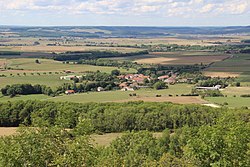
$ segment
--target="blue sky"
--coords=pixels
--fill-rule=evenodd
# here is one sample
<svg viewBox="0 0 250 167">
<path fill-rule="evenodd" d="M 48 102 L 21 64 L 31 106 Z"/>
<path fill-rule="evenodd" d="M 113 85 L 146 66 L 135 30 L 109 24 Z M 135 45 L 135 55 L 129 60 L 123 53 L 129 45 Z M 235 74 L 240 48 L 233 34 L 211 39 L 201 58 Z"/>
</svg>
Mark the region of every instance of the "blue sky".
<svg viewBox="0 0 250 167">
<path fill-rule="evenodd" d="M 46 26 L 51 25 L 80 25 L 84 26 L 93 25 L 104 25 L 102 26 L 114 25 L 125 26 L 123 25 L 134 26 L 218 26 L 241 25 L 250 25 L 250 0 L 0 0 L 0 25 L 24 25 L 28 26 L 33 25 L 42 25 Z"/>
</svg>

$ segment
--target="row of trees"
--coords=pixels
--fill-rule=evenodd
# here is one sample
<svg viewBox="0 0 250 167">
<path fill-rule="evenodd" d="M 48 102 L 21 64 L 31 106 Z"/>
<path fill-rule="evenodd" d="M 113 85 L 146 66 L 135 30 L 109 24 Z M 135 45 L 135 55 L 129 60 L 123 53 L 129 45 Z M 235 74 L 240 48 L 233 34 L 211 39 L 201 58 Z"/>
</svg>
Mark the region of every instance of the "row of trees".
<svg viewBox="0 0 250 167">
<path fill-rule="evenodd" d="M 122 57 L 126 57 L 140 55 L 148 54 L 148 51 L 140 51 L 136 52 L 124 53 L 113 51 L 77 51 L 75 52 L 67 52 L 59 54 L 53 56 L 54 60 L 61 61 L 79 60 L 86 59 L 92 59 L 105 58 Z"/>
<path fill-rule="evenodd" d="M 1 92 L 4 96 L 8 96 L 13 97 L 17 95 L 21 95 L 38 94 L 42 94 L 49 95 L 49 96 L 53 94 L 53 92 L 51 88 L 44 85 L 39 85 L 39 84 L 32 86 L 34 85 L 28 84 L 15 84 L 11 85 L 8 85 L 1 89 Z"/>
<path fill-rule="evenodd" d="M 137 69 L 142 67 L 143 66 L 135 62 L 129 61 L 120 61 L 108 59 L 82 59 L 78 61 L 77 64 L 85 64 L 97 66 L 108 66 L 122 68 L 132 68 Z"/>
</svg>

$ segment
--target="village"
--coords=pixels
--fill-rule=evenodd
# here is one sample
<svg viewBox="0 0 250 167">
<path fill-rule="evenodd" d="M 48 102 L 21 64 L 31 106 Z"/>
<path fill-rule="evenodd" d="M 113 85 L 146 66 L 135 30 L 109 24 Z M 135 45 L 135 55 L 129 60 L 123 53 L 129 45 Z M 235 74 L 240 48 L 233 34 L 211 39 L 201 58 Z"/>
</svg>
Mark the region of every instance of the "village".
<svg viewBox="0 0 250 167">
<path fill-rule="evenodd" d="M 135 91 L 139 89 L 150 88 L 154 88 L 154 85 L 156 85 L 156 83 L 160 83 L 165 86 L 160 87 L 159 89 L 166 89 L 170 86 L 168 85 L 182 84 L 186 83 L 193 84 L 193 78 L 187 78 L 179 76 L 178 73 L 170 73 L 168 74 L 159 76 L 156 78 L 142 74 L 123 74 L 116 76 L 115 77 L 113 83 L 114 81 L 115 89 L 113 90 L 128 91 Z M 72 75 L 75 73 L 69 70 L 65 70 L 68 71 L 64 73 L 71 74 L 71 75 L 60 76 L 60 80 L 63 80 L 76 82 L 83 82 L 84 78 L 84 75 Z M 216 90 L 220 90 L 222 87 L 222 85 L 204 86 L 195 86 L 194 84 L 194 89 L 198 91 L 209 90 L 213 91 Z M 99 86 L 94 89 L 94 91 L 101 92 L 106 91 L 108 90 L 103 87 Z M 77 91 L 75 90 L 65 90 L 65 94 L 69 95 L 77 93 Z M 88 81 L 86 82 L 90 82 L 92 81 Z"/>
</svg>

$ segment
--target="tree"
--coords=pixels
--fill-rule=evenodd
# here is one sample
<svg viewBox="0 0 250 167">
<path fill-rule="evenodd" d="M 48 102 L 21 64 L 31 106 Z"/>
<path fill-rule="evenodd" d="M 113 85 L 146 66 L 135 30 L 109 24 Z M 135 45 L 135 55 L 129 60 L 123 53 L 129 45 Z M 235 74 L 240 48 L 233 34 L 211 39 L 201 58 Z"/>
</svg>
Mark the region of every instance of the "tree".
<svg viewBox="0 0 250 167">
<path fill-rule="evenodd" d="M 37 58 L 35 61 L 36 64 L 40 64 L 40 62 Z"/>
<path fill-rule="evenodd" d="M 186 155 L 188 159 L 192 159 L 195 164 L 199 166 L 209 167 L 212 166 L 241 166 L 245 167 L 250 166 L 250 158 L 249 160 L 250 153 L 249 149 L 250 137 L 250 124 L 245 122 L 236 120 L 235 116 L 231 115 L 224 118 L 216 125 L 212 126 L 202 126 L 194 137 L 190 139 L 186 147 L 185 157 Z"/>
<path fill-rule="evenodd" d="M 154 85 L 154 87 L 156 90 L 165 89 L 169 87 L 164 83 L 165 82 L 160 81 L 158 83 L 157 81 Z"/>
<path fill-rule="evenodd" d="M 111 75 L 117 76 L 120 75 L 120 71 L 116 69 L 111 71 Z"/>
<path fill-rule="evenodd" d="M 97 151 L 90 142 L 90 137 L 87 135 L 74 136 L 71 132 L 64 129 L 58 128 L 23 128 L 19 129 L 18 134 L 0 139 L 0 167 L 11 166 L 75 166 L 93 166 Z"/>
</svg>

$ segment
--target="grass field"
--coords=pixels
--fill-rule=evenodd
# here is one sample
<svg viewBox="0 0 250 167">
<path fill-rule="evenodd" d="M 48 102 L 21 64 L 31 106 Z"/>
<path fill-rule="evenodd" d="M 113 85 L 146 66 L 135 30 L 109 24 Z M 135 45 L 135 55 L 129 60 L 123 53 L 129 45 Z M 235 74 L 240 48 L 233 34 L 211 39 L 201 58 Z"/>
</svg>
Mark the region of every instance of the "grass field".
<svg viewBox="0 0 250 167">
<path fill-rule="evenodd" d="M 246 94 L 250 94 L 250 87 L 229 87 L 223 90 L 222 91 L 223 94 L 229 96 L 238 96 Z"/>
<path fill-rule="evenodd" d="M 9 70 L 4 70 L 0 71 L 0 75 L 4 75 L 7 77 L 0 77 L 0 89 L 6 85 L 11 84 L 15 84 L 19 83 L 20 84 L 24 83 L 37 84 L 47 85 L 53 87 L 59 86 L 64 83 L 70 82 L 71 81 L 59 80 L 60 76 L 67 75 L 73 75 L 71 74 L 66 74 L 62 71 L 71 70 L 76 75 L 80 75 L 87 71 L 92 71 L 94 72 L 98 70 L 104 72 L 111 73 L 112 70 L 117 69 L 116 67 L 97 66 L 87 65 L 68 64 L 64 64 L 61 62 L 48 59 L 39 59 L 40 64 L 35 63 L 36 59 L 28 58 L 22 58 L 18 59 L 0 59 L 0 67 L 6 66 L 13 69 Z M 127 70 L 127 69 L 120 68 L 119 70 L 122 72 L 133 73 L 137 71 L 135 69 L 131 69 Z"/>
<path fill-rule="evenodd" d="M 161 102 L 170 102 L 182 104 L 203 104 L 208 103 L 204 100 L 203 100 L 199 97 L 182 97 L 179 95 L 183 94 L 187 94 L 191 92 L 192 86 L 193 85 L 183 84 L 176 84 L 178 85 L 173 85 L 168 89 L 161 90 L 147 89 L 142 89 L 132 92 L 115 91 L 101 92 L 93 92 L 85 93 L 70 95 L 62 95 L 54 97 L 51 97 L 43 95 L 34 95 L 18 96 L 13 98 L 7 97 L 0 97 L 0 102 L 12 101 L 21 100 L 48 100 L 58 102 L 74 102 L 78 103 L 97 102 L 117 102 L 138 101 Z M 136 96 L 134 97 L 129 96 L 129 94 L 134 94 L 132 93 L 136 93 Z M 161 95 L 161 97 L 156 97 L 156 95 Z M 169 95 L 171 95 L 174 97 L 169 97 Z"/>
<path fill-rule="evenodd" d="M 206 100 L 213 103 L 221 105 L 223 105 L 225 102 L 228 103 L 227 107 L 233 108 L 250 107 L 250 98 L 234 97 L 208 97 L 204 99 Z"/>
<path fill-rule="evenodd" d="M 33 74 L 35 75 L 28 74 L 30 75 L 22 76 L 16 76 L 10 77 L 12 76 L 5 77 L 1 77 L 0 80 L 0 88 L 1 88 L 7 85 L 18 84 L 33 84 L 31 85 L 37 84 L 51 86 L 49 87 L 54 88 L 63 84 L 64 83 L 72 83 L 72 81 L 60 80 L 60 78 L 59 77 L 63 75 L 52 75 L 46 74 L 48 75 L 41 75 Z"/>
<path fill-rule="evenodd" d="M 221 105 L 225 104 L 223 103 L 228 103 L 228 105 L 227 106 L 232 108 L 249 107 L 250 107 L 250 98 L 243 98 L 239 96 L 246 94 L 250 94 L 250 87 L 229 87 L 221 91 L 223 94 L 227 96 L 228 97 L 208 97 L 204 99 L 210 102 Z"/>
<path fill-rule="evenodd" d="M 103 72 L 110 72 L 115 69 L 117 69 L 116 67 L 96 66 L 89 65 L 73 64 L 63 64 L 62 62 L 56 61 L 49 59 L 39 59 L 40 63 L 40 64 L 35 63 L 35 60 L 37 59 L 29 58 L 20 58 L 18 59 L 0 59 L 1 64 L 3 64 L 3 62 L 6 62 L 8 68 L 9 67 L 15 69 L 23 69 L 21 70 L 16 70 L 17 73 L 18 72 L 31 72 L 35 71 L 44 72 L 61 72 L 65 70 L 70 70 L 74 72 L 78 72 L 95 71 L 99 70 Z M 122 69 L 118 69 L 122 72 L 137 72 L 133 69 L 130 69 L 130 71 L 120 68 Z M 11 70 L 7 71 L 1 71 L 0 73 L 9 72 L 15 72 L 16 71 Z"/>
<path fill-rule="evenodd" d="M 115 59 L 131 60 L 139 63 L 154 64 L 174 65 L 185 65 L 202 64 L 200 63 L 207 64 L 211 64 L 209 63 L 220 61 L 225 59 L 229 57 L 229 56 L 225 54 L 221 54 L 208 52 L 200 52 L 186 51 L 184 52 L 169 52 L 165 53 L 159 52 L 152 53 L 148 55 L 144 55 L 134 56 L 122 58 L 117 58 Z"/>
</svg>

